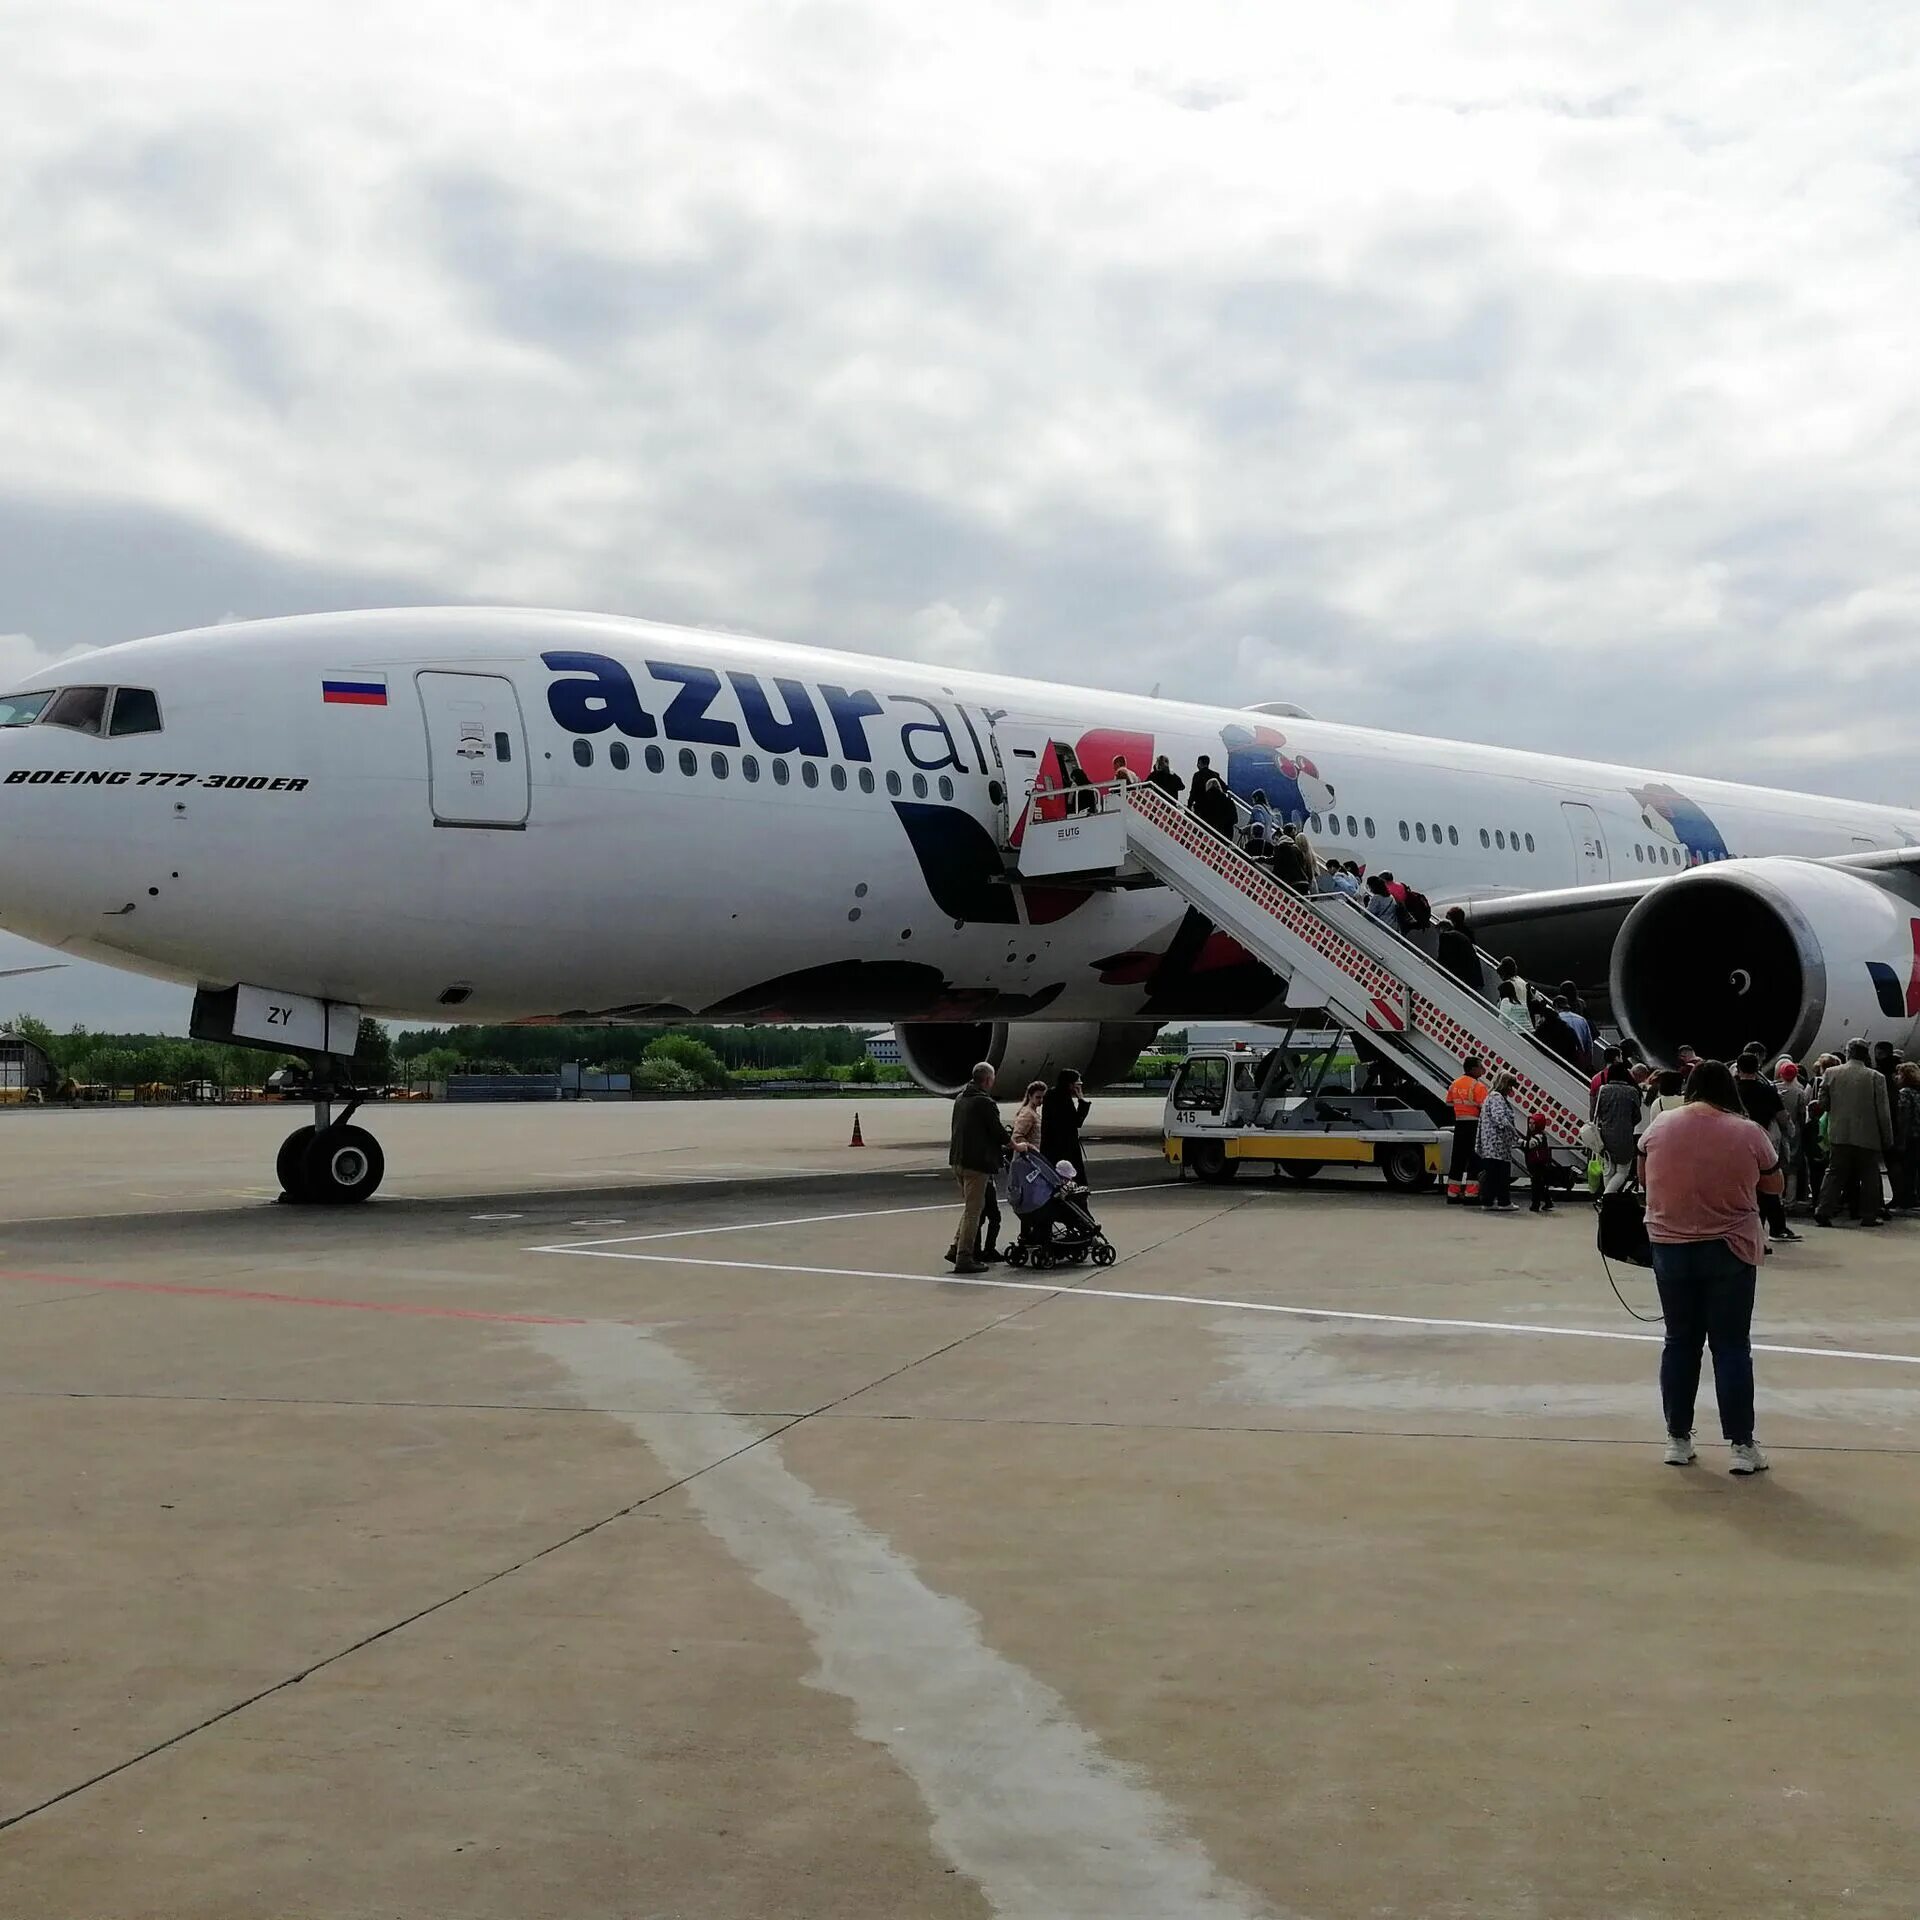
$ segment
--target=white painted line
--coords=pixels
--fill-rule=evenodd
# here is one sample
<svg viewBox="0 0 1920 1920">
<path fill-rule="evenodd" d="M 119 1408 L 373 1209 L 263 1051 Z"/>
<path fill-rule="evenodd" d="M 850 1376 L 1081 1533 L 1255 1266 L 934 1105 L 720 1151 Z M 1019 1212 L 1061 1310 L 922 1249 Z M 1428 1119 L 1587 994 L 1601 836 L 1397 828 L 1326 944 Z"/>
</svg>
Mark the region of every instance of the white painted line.
<svg viewBox="0 0 1920 1920">
<path fill-rule="evenodd" d="M 811 1640 L 816 1658 L 807 1682 L 849 1702 L 858 1734 L 890 1752 L 929 1811 L 932 1844 L 980 1889 L 986 1908 L 1001 1916 L 1099 1916 L 1105 1920 L 1272 1920 L 1272 1909 L 1254 1893 L 1224 1875 L 1142 1770 L 1105 1749 L 1074 1717 L 1070 1703 L 1038 1676 L 991 1647 L 975 1608 L 930 1586 L 910 1559 L 847 1505 L 824 1496 L 793 1472 L 776 1437 L 747 1447 L 767 1429 L 747 1421 L 711 1422 L 645 1410 L 648 1403 L 719 1413 L 722 1404 L 705 1377 L 663 1340 L 632 1328 L 539 1328 L 537 1349 L 567 1369 L 584 1404 L 614 1411 L 676 1480 L 700 1521 L 763 1590 L 788 1606 Z"/>
<path fill-rule="evenodd" d="M 958 1199 L 939 1203 L 861 1211 L 843 1212 L 723 1225 L 713 1225 L 527 1249 L 537 1253 L 565 1251 L 604 1246 L 613 1246 L 824 1223 L 866 1219 L 932 1211 L 958 1211 Z"/>
<path fill-rule="evenodd" d="M 957 1275 L 846 1269 L 703 1258 L 672 1254 L 621 1253 L 585 1245 L 532 1248 L 528 1252 L 569 1254 L 652 1263 L 829 1277 L 870 1278 L 1056 1294 L 1064 1298 L 1082 1298 L 1269 1314 L 1314 1320 L 1663 1345 L 1664 1335 L 1541 1324 L 1390 1314 L 1203 1296 L 1140 1292 L 1076 1285 L 1064 1275 L 1059 1282 L 1032 1282 Z M 1920 1365 L 1920 1355 L 1755 1342 L 1752 1351 L 1771 1355 Z"/>
<path fill-rule="evenodd" d="M 846 1269 L 670 1255 L 617 1252 L 586 1243 L 525 1249 L 534 1254 L 557 1254 L 637 1262 L 828 1277 L 869 1278 L 887 1280 L 987 1284 L 961 1276 L 859 1269 Z M 1038 1288 L 1042 1291 L 1055 1291 L 1051 1288 Z"/>
<path fill-rule="evenodd" d="M 547 1253 L 646 1243 L 658 1241 L 796 1227 L 813 1224 L 861 1220 L 927 1212 L 958 1210 L 958 1199 L 871 1210 L 858 1210 L 720 1225 L 713 1225 L 528 1248 L 529 1253 Z M 1101 1197 L 1108 1202 L 1126 1197 L 1156 1195 L 1178 1190 L 1169 1184 L 1118 1190 Z M 793 1271 L 813 1271 L 797 1267 Z"/>
<path fill-rule="evenodd" d="M 716 1184 L 741 1183 L 744 1175 L 759 1175 L 756 1184 L 843 1177 L 858 1173 L 861 1169 L 805 1169 L 762 1167 L 729 1163 L 701 1163 L 698 1167 L 653 1169 L 632 1167 L 591 1169 L 576 1175 L 550 1175 L 544 1177 L 602 1177 L 621 1180 L 643 1180 L 666 1184 Z"/>
</svg>

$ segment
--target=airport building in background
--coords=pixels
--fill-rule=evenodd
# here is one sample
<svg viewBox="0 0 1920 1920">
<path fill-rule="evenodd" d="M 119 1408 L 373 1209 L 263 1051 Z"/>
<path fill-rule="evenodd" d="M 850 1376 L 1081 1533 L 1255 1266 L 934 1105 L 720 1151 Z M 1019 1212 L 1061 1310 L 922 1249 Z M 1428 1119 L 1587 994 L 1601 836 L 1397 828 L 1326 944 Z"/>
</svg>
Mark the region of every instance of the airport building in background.
<svg viewBox="0 0 1920 1920">
<path fill-rule="evenodd" d="M 17 1103 L 25 1100 L 30 1093 L 51 1087 L 58 1076 L 49 1057 L 36 1043 L 11 1030 L 0 1028 L 0 1102 Z"/>
</svg>

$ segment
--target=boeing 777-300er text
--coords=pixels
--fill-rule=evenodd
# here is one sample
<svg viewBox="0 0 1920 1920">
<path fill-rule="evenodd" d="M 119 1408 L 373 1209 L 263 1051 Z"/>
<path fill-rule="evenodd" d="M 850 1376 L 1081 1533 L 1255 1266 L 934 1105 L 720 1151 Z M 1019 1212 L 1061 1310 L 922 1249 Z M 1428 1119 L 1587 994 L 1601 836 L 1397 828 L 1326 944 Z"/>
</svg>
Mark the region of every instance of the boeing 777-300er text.
<svg viewBox="0 0 1920 1920">
<path fill-rule="evenodd" d="M 218 626 L 78 655 L 0 703 L 0 926 L 53 948 L 196 988 L 194 1031 L 334 1061 L 350 1053 L 362 1012 L 484 1022 L 893 1021 L 920 1084 L 950 1090 L 983 1058 L 1017 1088 L 1040 1068 L 1118 1075 L 1165 1021 L 1258 1016 L 1284 1002 L 1285 982 L 1166 887 L 1022 880 L 1016 850 L 1029 793 L 1068 748 L 1095 783 L 1166 757 L 1184 779 L 1204 754 L 1243 802 L 1258 789 L 1319 848 L 1468 908 L 1481 945 L 1517 955 L 1526 974 L 1600 989 L 1648 1054 L 1819 1049 L 1860 1033 L 1911 1048 L 1920 1007 L 1920 812 L 1317 722 L 1290 708 L 1210 708 L 582 614 L 442 609 L 324 615 Z M 282 1185 L 295 1198 L 362 1199 L 379 1183 L 382 1160 L 370 1136 L 323 1111 L 280 1154 Z"/>
</svg>

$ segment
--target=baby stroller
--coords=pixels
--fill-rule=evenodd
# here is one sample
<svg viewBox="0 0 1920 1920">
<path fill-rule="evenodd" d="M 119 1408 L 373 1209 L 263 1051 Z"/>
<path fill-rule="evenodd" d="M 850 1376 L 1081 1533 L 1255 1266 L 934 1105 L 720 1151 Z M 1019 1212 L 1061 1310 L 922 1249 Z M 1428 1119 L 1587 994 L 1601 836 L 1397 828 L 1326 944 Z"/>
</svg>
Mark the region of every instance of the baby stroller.
<svg viewBox="0 0 1920 1920">
<path fill-rule="evenodd" d="M 1007 1176 L 1007 1198 L 1021 1224 L 1019 1239 L 1005 1250 L 1008 1265 L 1042 1268 L 1063 1264 L 1079 1265 L 1090 1257 L 1097 1267 L 1111 1267 L 1119 1256 L 1086 1203 L 1087 1188 L 1075 1179 L 1072 1164 L 1064 1161 L 1053 1167 L 1038 1153 L 1016 1153 Z"/>
</svg>

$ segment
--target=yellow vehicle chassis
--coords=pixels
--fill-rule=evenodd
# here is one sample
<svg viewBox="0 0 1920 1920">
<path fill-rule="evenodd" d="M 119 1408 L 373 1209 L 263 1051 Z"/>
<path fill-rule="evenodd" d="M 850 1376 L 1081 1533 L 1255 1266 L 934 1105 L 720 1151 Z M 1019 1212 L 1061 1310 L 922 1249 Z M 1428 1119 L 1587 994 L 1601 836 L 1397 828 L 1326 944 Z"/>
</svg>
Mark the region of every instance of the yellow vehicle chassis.
<svg viewBox="0 0 1920 1920">
<path fill-rule="evenodd" d="M 1298 1161 L 1329 1165 L 1336 1164 L 1373 1165 L 1378 1147 L 1423 1144 L 1426 1171 L 1437 1175 L 1444 1171 L 1446 1161 L 1444 1140 L 1384 1131 L 1364 1134 L 1256 1130 L 1241 1132 L 1211 1131 L 1189 1135 L 1169 1134 L 1163 1138 L 1166 1159 L 1177 1168 L 1183 1166 L 1187 1141 L 1218 1141 L 1229 1161 Z"/>
</svg>

